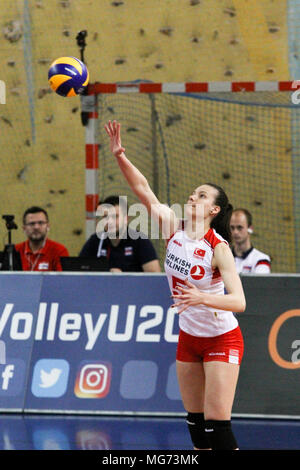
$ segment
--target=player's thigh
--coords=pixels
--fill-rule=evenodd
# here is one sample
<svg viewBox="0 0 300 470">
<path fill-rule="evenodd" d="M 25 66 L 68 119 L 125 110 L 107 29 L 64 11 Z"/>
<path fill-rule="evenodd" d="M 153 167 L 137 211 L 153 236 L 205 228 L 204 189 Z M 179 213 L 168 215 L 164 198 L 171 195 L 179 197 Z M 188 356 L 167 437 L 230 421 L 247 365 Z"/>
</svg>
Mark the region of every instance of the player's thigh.
<svg viewBox="0 0 300 470">
<path fill-rule="evenodd" d="M 206 419 L 224 420 L 228 420 L 231 418 L 231 414 L 240 367 L 238 365 L 220 361 L 210 361 L 204 362 L 205 382 L 205 392 L 204 411 Z"/>
<path fill-rule="evenodd" d="M 205 379 L 203 366 L 203 362 L 183 362 L 177 360 L 176 362 L 177 374 L 178 382 L 183 404 L 186 410 L 190 412 L 203 412 L 204 402 Z"/>
</svg>

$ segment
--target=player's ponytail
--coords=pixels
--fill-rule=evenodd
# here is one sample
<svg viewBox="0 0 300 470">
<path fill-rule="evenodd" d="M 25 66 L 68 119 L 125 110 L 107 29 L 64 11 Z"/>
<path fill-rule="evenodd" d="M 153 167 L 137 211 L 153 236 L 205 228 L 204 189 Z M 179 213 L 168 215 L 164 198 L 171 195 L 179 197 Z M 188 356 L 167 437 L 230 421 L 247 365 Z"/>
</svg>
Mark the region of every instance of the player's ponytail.
<svg viewBox="0 0 300 470">
<path fill-rule="evenodd" d="M 214 228 L 218 234 L 219 234 L 229 243 L 231 242 L 230 221 L 233 208 L 229 201 L 227 196 L 224 190 L 219 186 L 213 183 L 205 183 L 214 188 L 219 192 L 214 203 L 221 208 L 220 212 L 214 218 L 211 223 L 211 228 Z"/>
</svg>

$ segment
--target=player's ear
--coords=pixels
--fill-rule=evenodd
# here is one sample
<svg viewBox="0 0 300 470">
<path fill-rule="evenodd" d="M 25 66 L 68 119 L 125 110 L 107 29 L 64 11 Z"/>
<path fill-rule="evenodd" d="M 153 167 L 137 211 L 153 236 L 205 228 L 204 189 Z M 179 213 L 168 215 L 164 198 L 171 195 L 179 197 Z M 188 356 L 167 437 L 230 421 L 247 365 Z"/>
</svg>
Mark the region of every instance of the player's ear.
<svg viewBox="0 0 300 470">
<path fill-rule="evenodd" d="M 215 216 L 216 215 L 221 211 L 219 210 L 221 210 L 219 206 L 216 206 L 210 210 L 210 214 Z"/>
</svg>

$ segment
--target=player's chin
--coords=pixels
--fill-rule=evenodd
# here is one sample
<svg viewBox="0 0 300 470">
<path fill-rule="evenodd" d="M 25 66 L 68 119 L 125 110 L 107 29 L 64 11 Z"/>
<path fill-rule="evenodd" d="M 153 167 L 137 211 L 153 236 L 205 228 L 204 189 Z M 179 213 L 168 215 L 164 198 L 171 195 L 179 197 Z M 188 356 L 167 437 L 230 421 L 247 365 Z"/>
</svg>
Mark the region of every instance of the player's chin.
<svg viewBox="0 0 300 470">
<path fill-rule="evenodd" d="M 186 218 L 191 219 L 195 217 L 196 213 L 196 207 L 194 205 L 188 204 L 187 203 L 185 210 L 185 212 Z"/>
<path fill-rule="evenodd" d="M 194 220 L 200 221 L 205 219 L 205 213 L 203 213 L 203 210 L 202 210 L 196 206 L 188 206 L 186 209 L 185 213 L 186 219 L 191 221 Z"/>
<path fill-rule="evenodd" d="M 107 230 L 107 234 L 108 238 L 113 239 L 117 239 L 119 236 L 119 231 L 113 230 Z"/>
<path fill-rule="evenodd" d="M 43 241 L 45 239 L 46 235 L 47 234 L 42 234 L 38 233 L 40 234 L 32 234 L 30 238 L 31 240 L 36 242 Z"/>
</svg>

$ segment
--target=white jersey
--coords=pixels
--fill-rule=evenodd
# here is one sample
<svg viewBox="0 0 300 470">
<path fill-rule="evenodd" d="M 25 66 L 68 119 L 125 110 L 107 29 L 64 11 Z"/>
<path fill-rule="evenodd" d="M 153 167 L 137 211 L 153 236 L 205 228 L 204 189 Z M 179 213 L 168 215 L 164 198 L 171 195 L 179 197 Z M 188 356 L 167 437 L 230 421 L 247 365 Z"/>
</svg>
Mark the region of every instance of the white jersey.
<svg viewBox="0 0 300 470">
<path fill-rule="evenodd" d="M 238 273 L 270 273 L 271 260 L 268 255 L 252 247 L 240 257 L 233 252 L 236 266 Z"/>
<path fill-rule="evenodd" d="M 165 263 L 165 270 L 168 280 L 170 289 L 173 294 L 182 293 L 176 289 L 178 286 L 185 287 L 184 280 L 186 279 L 197 287 L 201 292 L 205 292 L 216 295 L 224 295 L 224 284 L 218 269 L 212 269 L 212 260 L 215 246 L 221 242 L 227 242 L 211 228 L 201 240 L 194 240 L 189 238 L 183 229 L 178 229 L 168 242 Z M 179 315 L 179 325 L 182 330 L 191 335 L 205 337 L 214 337 L 225 333 L 237 327 L 238 323 L 233 313 L 229 311 L 215 309 L 199 304 L 201 305 L 189 307 Z"/>
</svg>

